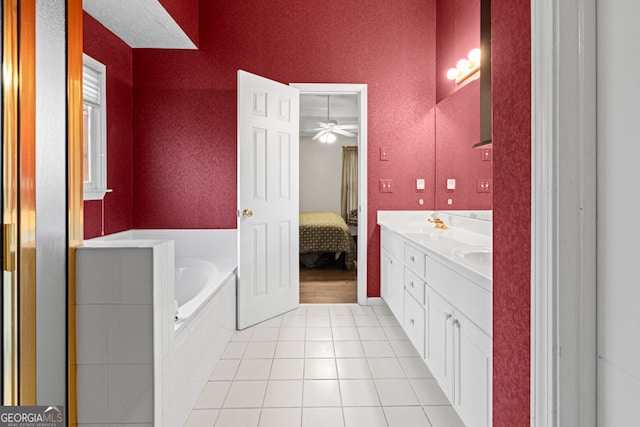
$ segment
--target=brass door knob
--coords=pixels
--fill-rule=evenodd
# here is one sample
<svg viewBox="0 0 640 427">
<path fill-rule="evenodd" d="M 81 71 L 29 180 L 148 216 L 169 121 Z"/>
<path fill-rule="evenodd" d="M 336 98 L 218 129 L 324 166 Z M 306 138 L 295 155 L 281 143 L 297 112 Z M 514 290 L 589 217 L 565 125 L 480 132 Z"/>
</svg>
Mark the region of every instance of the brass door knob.
<svg viewBox="0 0 640 427">
<path fill-rule="evenodd" d="M 250 209 L 244 209 L 242 213 L 243 217 L 245 217 L 249 218 L 253 216 L 253 211 Z"/>
</svg>

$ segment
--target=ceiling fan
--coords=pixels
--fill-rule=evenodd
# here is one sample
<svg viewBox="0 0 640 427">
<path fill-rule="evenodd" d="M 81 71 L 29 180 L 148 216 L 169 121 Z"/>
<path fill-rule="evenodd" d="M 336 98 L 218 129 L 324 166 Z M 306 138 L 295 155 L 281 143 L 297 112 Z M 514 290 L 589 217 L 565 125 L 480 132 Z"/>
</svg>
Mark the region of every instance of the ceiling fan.
<svg viewBox="0 0 640 427">
<path fill-rule="evenodd" d="M 350 124 L 338 125 L 337 121 L 330 119 L 330 95 L 327 95 L 327 118 L 326 122 L 317 122 L 320 127 L 313 130 L 319 132 L 311 139 L 314 140 L 319 139 L 320 142 L 325 143 L 332 143 L 336 141 L 336 134 L 342 135 L 348 137 L 355 137 L 356 134 L 347 130 L 348 129 L 358 129 L 358 124 Z"/>
</svg>

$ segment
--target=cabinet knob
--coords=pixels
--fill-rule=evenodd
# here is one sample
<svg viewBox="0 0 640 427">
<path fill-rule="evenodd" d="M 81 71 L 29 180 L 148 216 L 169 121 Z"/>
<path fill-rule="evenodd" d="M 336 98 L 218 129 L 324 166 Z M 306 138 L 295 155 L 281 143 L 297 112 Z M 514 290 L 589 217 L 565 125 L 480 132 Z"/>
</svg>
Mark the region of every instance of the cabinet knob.
<svg viewBox="0 0 640 427">
<path fill-rule="evenodd" d="M 410 260 L 411 262 L 415 262 L 415 258 L 412 256 L 411 255 Z"/>
<path fill-rule="evenodd" d="M 415 287 L 414 284 L 413 280 L 411 283 L 410 281 L 410 287 L 413 288 Z"/>
<path fill-rule="evenodd" d="M 393 260 L 390 259 L 389 262 L 391 264 L 393 264 Z"/>
<path fill-rule="evenodd" d="M 458 320 L 456 318 L 453 322 L 453 326 L 454 326 L 459 329 L 460 328 L 460 324 Z"/>
<path fill-rule="evenodd" d="M 452 318 L 452 314 L 447 314 L 446 316 L 446 320 L 448 320 Z"/>
<path fill-rule="evenodd" d="M 415 320 L 414 319 L 410 319 L 409 323 L 412 325 L 416 324 L 415 323 Z"/>
</svg>

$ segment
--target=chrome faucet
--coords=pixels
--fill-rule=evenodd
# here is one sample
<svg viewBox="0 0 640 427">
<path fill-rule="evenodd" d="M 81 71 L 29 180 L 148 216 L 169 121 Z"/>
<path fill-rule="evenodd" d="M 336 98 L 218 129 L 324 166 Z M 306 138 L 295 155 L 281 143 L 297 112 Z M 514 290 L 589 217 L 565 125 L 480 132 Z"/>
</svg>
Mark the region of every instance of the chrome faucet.
<svg viewBox="0 0 640 427">
<path fill-rule="evenodd" d="M 428 222 L 432 223 L 438 228 L 444 230 L 448 228 L 446 224 L 439 218 L 430 218 L 429 217 Z"/>
</svg>

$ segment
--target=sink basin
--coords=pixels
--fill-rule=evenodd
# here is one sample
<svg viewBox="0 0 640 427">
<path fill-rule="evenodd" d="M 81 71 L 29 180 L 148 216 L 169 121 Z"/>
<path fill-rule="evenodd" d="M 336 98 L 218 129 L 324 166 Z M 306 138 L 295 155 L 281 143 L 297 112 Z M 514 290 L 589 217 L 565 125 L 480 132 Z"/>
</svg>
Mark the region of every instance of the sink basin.
<svg viewBox="0 0 640 427">
<path fill-rule="evenodd" d="M 454 255 L 458 257 L 463 259 L 468 262 L 480 266 L 485 266 L 489 267 L 492 266 L 492 249 L 489 247 L 480 247 L 469 246 L 465 247 L 460 247 L 453 250 Z"/>
</svg>

